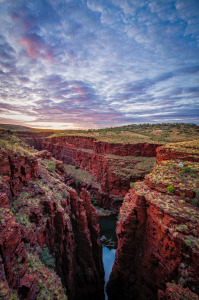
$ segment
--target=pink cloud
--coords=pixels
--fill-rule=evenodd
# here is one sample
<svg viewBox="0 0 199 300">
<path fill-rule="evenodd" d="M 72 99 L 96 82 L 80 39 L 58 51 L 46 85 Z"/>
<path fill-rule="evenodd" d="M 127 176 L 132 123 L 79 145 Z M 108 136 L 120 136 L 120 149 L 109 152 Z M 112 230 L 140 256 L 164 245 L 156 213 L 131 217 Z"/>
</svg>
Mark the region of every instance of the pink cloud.
<svg viewBox="0 0 199 300">
<path fill-rule="evenodd" d="M 22 40 L 18 41 L 18 43 L 25 47 L 27 54 L 31 57 L 35 59 L 39 57 L 37 56 L 40 56 L 52 62 L 53 60 L 53 56 L 50 49 L 48 49 L 40 37 L 39 37 L 32 35 L 33 36 L 28 36 Z"/>
<path fill-rule="evenodd" d="M 25 47 L 28 54 L 30 56 L 35 59 L 38 57 L 38 53 L 37 53 L 39 49 L 39 46 L 36 41 L 32 41 L 28 39 L 23 39 L 25 40 L 20 40 L 19 43 Z"/>
<path fill-rule="evenodd" d="M 29 81 L 29 79 L 24 77 L 19 77 L 18 79 L 23 83 L 25 83 Z"/>
<path fill-rule="evenodd" d="M 87 93 L 83 88 L 79 88 L 77 85 L 78 84 L 74 84 L 76 85 L 75 90 L 74 88 L 72 91 L 79 94 L 84 98 L 86 98 Z"/>
<path fill-rule="evenodd" d="M 53 58 L 51 54 L 47 54 L 44 56 L 47 60 L 52 61 L 53 61 Z"/>
</svg>

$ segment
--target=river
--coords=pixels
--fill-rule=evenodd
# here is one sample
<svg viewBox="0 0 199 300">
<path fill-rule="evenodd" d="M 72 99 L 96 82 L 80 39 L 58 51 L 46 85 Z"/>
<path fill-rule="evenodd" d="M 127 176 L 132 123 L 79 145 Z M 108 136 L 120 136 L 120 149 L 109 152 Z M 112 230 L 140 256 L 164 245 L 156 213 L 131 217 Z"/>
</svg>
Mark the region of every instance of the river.
<svg viewBox="0 0 199 300">
<path fill-rule="evenodd" d="M 115 257 L 115 254 L 117 246 L 117 239 L 115 229 L 116 231 L 116 223 L 117 221 L 116 216 L 109 216 L 107 217 L 100 217 L 99 219 L 100 233 L 100 238 L 103 248 L 102 256 L 105 274 L 105 288 L 109 278 L 111 272 Z M 105 299 L 108 300 L 108 297 L 105 290 Z"/>
</svg>

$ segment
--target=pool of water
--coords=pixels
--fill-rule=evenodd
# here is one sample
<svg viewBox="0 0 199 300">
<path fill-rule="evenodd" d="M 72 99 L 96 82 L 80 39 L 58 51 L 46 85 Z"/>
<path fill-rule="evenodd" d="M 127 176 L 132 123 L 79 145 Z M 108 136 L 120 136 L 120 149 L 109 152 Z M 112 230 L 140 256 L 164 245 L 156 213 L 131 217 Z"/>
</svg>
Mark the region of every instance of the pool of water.
<svg viewBox="0 0 199 300">
<path fill-rule="evenodd" d="M 115 254 L 117 246 L 117 239 L 115 231 L 116 227 L 116 224 L 117 220 L 115 216 L 109 216 L 107 217 L 100 217 L 99 219 L 100 233 L 100 239 L 103 247 L 102 256 L 105 274 L 105 288 L 109 278 L 111 272 L 115 257 Z M 105 291 L 105 298 L 106 300 L 109 298 L 108 297 Z"/>
</svg>

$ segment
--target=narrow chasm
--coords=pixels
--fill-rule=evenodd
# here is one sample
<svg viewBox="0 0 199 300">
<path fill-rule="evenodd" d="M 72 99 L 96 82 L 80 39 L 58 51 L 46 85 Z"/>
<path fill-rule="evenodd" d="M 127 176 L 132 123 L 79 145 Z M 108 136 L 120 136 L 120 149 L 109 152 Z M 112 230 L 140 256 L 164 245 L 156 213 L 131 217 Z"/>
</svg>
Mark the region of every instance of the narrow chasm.
<svg viewBox="0 0 199 300">
<path fill-rule="evenodd" d="M 117 238 L 115 228 L 116 230 L 116 225 L 117 219 L 115 215 L 110 215 L 112 216 L 101 217 L 99 218 L 100 236 L 100 240 L 102 244 L 102 257 L 105 275 L 104 282 L 105 280 L 105 285 L 104 289 L 105 295 L 105 300 L 109 299 L 106 293 L 106 285 L 109 279 L 109 278 L 115 258 L 115 254 L 117 246 Z"/>
</svg>

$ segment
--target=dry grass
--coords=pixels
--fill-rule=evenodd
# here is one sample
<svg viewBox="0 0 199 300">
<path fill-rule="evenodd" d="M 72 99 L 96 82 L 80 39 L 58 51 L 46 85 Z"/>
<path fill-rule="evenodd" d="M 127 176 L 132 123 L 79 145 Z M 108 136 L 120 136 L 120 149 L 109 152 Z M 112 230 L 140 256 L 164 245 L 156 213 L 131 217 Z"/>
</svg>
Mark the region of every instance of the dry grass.
<svg viewBox="0 0 199 300">
<path fill-rule="evenodd" d="M 101 129 L 93 130 L 95 129 L 83 130 L 60 130 L 38 129 L 30 128 L 22 126 L 12 125 L 0 125 L 0 130 L 9 130 L 12 132 L 28 131 L 33 131 L 38 133 L 43 132 L 48 132 L 48 133 L 52 132 L 52 136 L 68 136 L 66 135 L 79 136 L 94 137 L 98 141 L 102 141 L 110 143 L 120 143 L 125 144 L 132 143 L 130 144 L 141 143 L 160 143 L 160 144 L 181 142 L 186 141 L 190 141 L 199 138 L 199 131 L 198 127 L 194 124 L 173 123 L 163 123 L 161 124 L 143 124 L 135 125 L 135 124 L 117 127 Z"/>
<path fill-rule="evenodd" d="M 156 143 L 165 144 L 165 143 L 189 141 L 199 138 L 198 127 L 193 124 L 142 124 L 140 125 L 130 125 L 112 128 L 101 129 L 95 130 L 78 130 L 56 131 L 53 132 L 53 136 L 65 136 L 65 135 L 94 137 L 97 141 L 101 141 L 111 143 L 133 144 L 138 143 Z"/>
<path fill-rule="evenodd" d="M 149 179 L 154 185 L 155 186 L 158 184 L 162 184 L 166 187 L 167 187 L 171 185 L 173 186 L 175 190 L 179 190 L 183 192 L 183 190 L 197 191 L 199 188 L 199 163 L 195 162 L 183 162 L 183 167 L 179 166 L 180 161 L 173 161 L 167 160 L 156 166 L 152 172 L 146 176 L 146 179 Z"/>
<path fill-rule="evenodd" d="M 109 154 L 110 155 L 105 155 L 106 160 L 107 160 L 110 167 L 110 171 L 114 174 L 115 174 L 119 177 L 126 180 L 133 180 L 134 177 L 138 177 L 143 176 L 151 171 L 152 167 L 154 167 L 155 163 L 155 158 L 151 157 L 141 157 L 127 156 L 123 157 Z"/>
<path fill-rule="evenodd" d="M 78 180 L 78 181 L 83 182 L 87 184 L 91 184 L 97 188 L 100 188 L 100 184 L 96 181 L 95 177 L 87 171 L 79 168 L 76 166 L 69 165 L 65 165 L 65 173 L 70 175 Z"/>
<path fill-rule="evenodd" d="M 199 156 L 199 139 L 195 140 L 183 142 L 172 144 L 168 144 L 163 147 L 166 149 L 171 149 L 173 151 L 178 152 L 191 154 L 195 154 Z"/>
<path fill-rule="evenodd" d="M 32 148 L 19 138 L 16 136 L 12 134 L 6 134 L 2 136 L 0 142 L 0 146 L 1 150 L 6 151 L 4 152 L 11 151 L 15 154 L 22 155 L 29 155 L 33 154 L 37 152 L 38 151 L 33 148 Z"/>
</svg>

